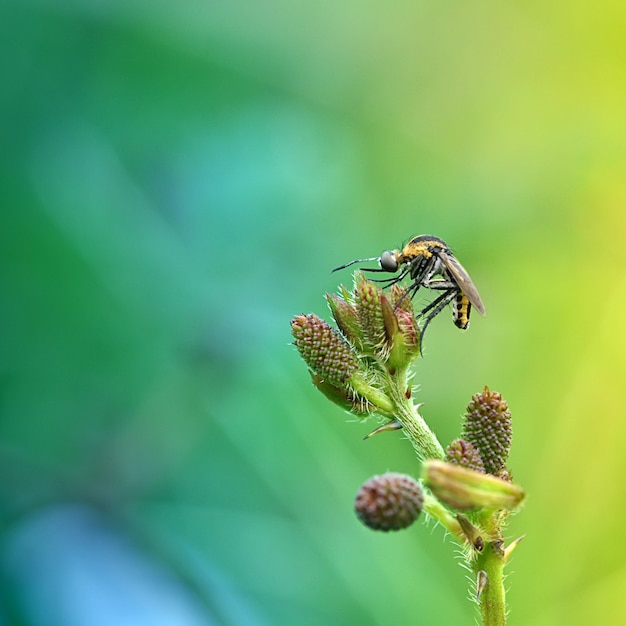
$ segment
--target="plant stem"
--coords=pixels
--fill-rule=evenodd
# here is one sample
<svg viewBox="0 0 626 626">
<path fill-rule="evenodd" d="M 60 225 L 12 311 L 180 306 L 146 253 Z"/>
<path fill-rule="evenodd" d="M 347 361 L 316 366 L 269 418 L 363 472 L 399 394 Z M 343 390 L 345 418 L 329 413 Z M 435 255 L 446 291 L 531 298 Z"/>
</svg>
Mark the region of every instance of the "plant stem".
<svg viewBox="0 0 626 626">
<path fill-rule="evenodd" d="M 420 461 L 427 459 L 444 459 L 444 451 L 436 436 L 430 429 L 424 420 L 419 414 L 415 405 L 407 394 L 408 385 L 406 368 L 398 371 L 391 377 L 389 387 L 390 395 L 395 405 L 395 417 L 402 424 L 404 432 L 411 442 Z"/>
<path fill-rule="evenodd" d="M 502 541 L 498 539 L 486 544 L 482 552 L 471 565 L 476 576 L 481 570 L 487 575 L 487 582 L 478 599 L 479 605 L 484 626 L 502 626 L 506 624 L 506 609 L 505 592 L 503 571 L 505 554 L 502 548 Z"/>
<path fill-rule="evenodd" d="M 424 487 L 424 511 L 443 526 L 458 542 L 465 542 L 466 538 L 460 525 L 456 517 L 438 500 Z"/>
</svg>

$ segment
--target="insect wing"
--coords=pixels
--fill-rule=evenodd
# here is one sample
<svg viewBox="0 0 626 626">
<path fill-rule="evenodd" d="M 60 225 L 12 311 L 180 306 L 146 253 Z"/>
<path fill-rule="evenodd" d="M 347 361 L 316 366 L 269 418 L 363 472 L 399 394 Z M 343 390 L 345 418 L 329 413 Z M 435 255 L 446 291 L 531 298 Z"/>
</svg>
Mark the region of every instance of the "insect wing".
<svg viewBox="0 0 626 626">
<path fill-rule="evenodd" d="M 480 296 L 469 275 L 456 258 L 448 254 L 440 252 L 439 255 L 442 261 L 462 291 L 467 297 L 469 301 L 481 315 L 485 315 L 485 308 Z"/>
</svg>

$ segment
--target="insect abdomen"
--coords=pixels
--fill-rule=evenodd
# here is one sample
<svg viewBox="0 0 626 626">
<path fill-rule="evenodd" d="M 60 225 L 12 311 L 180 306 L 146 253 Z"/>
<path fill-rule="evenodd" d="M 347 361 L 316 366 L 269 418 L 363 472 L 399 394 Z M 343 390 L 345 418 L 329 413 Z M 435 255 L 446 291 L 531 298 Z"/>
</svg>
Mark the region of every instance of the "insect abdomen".
<svg viewBox="0 0 626 626">
<path fill-rule="evenodd" d="M 453 320 L 455 325 L 460 329 L 464 330 L 468 328 L 471 306 L 469 299 L 461 292 L 457 294 L 453 308 Z"/>
</svg>

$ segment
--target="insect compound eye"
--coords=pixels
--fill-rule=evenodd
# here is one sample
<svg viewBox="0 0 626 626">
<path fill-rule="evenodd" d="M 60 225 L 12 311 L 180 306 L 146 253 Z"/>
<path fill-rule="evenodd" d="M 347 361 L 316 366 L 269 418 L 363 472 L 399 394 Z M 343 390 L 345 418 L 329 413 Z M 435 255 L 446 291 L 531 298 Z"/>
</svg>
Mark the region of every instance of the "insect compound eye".
<svg viewBox="0 0 626 626">
<path fill-rule="evenodd" d="M 398 270 L 398 264 L 395 257 L 394 253 L 389 251 L 384 251 L 379 259 L 380 265 L 382 270 L 388 272 L 394 272 Z"/>
</svg>

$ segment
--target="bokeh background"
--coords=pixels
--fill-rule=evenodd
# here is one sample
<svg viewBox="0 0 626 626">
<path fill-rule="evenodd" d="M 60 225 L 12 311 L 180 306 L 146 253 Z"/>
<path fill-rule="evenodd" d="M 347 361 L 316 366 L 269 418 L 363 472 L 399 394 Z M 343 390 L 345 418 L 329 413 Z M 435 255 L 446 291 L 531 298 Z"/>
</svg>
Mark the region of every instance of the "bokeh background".
<svg viewBox="0 0 626 626">
<path fill-rule="evenodd" d="M 470 2 L 191 2 L 8 1 L 0 9 L 1 146 L 0 303 L 0 624 L 27 626 L 225 625 L 230 626 L 469 624 L 476 618 L 456 551 L 440 530 L 422 523 L 392 536 L 370 532 L 353 517 L 352 498 L 362 481 L 385 470 L 419 473 L 410 445 L 398 433 L 361 441 L 375 423 L 356 423 L 317 393 L 290 343 L 289 319 L 300 312 L 329 315 L 322 296 L 351 274 L 331 275 L 329 269 L 354 258 L 377 255 L 416 234 L 433 233 L 447 240 L 475 280 L 489 313 L 461 334 L 444 312 L 432 325 L 415 377 L 424 414 L 445 444 L 457 435 L 464 406 L 485 383 L 504 394 L 514 414 L 513 475 L 529 492 L 528 506 L 509 525 L 509 539 L 527 533 L 509 568 L 510 625 L 612 624 L 625 623 L 626 412 L 626 4 L 618 1 Z"/>
</svg>

